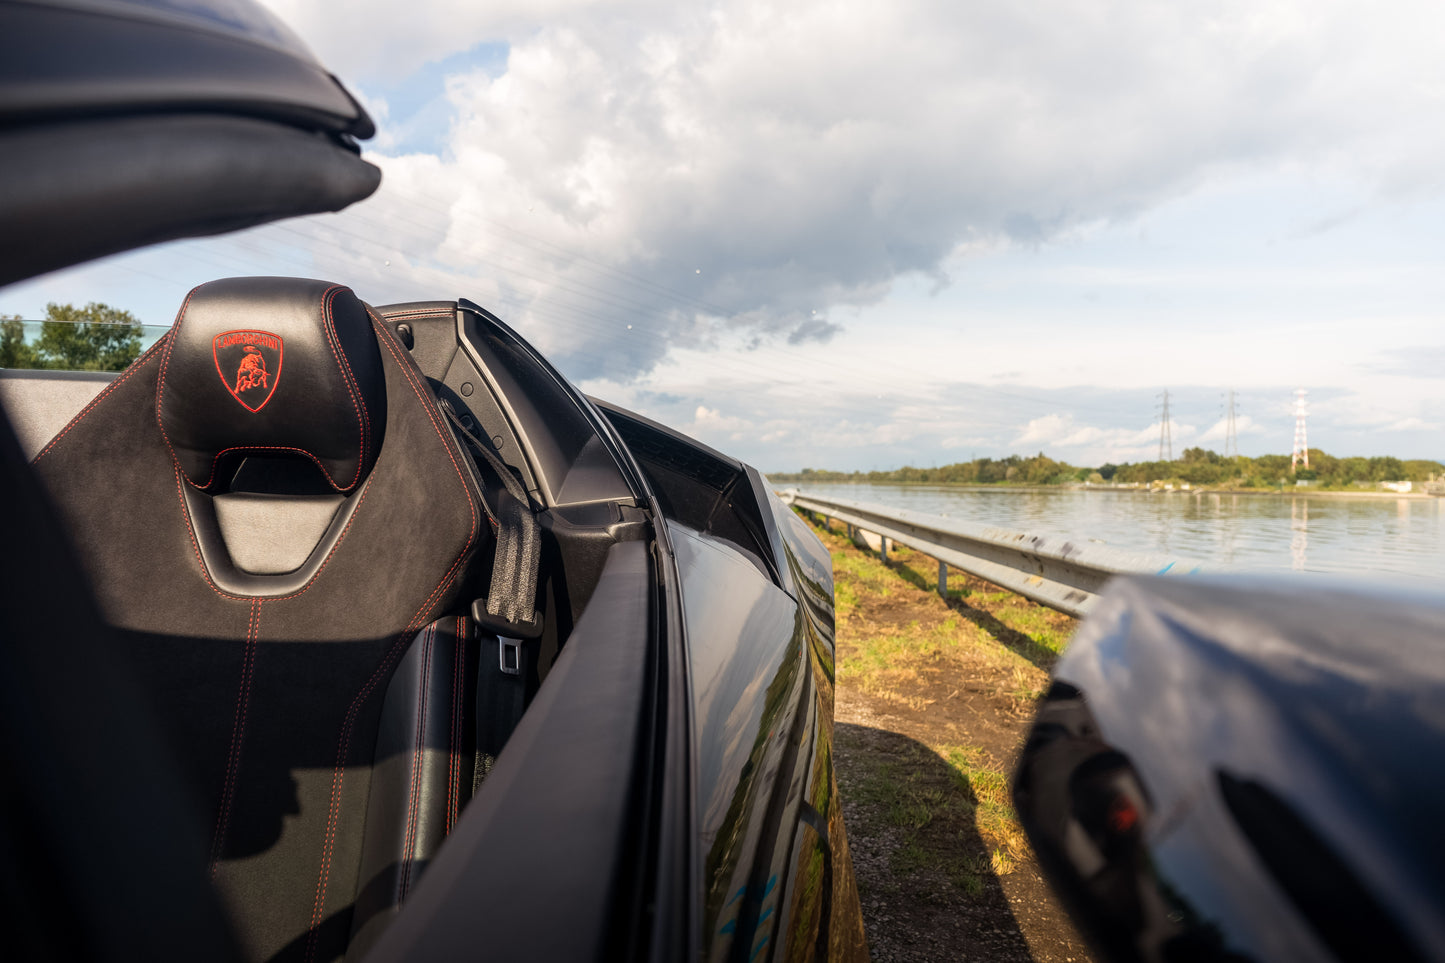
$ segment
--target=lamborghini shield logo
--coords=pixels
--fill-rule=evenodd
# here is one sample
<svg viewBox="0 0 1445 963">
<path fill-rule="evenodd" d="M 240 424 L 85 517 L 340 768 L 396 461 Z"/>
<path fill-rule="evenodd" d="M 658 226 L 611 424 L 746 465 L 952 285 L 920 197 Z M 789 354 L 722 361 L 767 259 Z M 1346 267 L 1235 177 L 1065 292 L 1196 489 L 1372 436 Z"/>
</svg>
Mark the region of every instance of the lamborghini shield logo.
<svg viewBox="0 0 1445 963">
<path fill-rule="evenodd" d="M 273 395 L 281 373 L 283 357 L 283 342 L 280 337 L 269 332 L 255 330 L 234 330 L 217 335 L 213 340 L 213 353 L 217 371 L 228 392 L 246 409 L 256 412 L 266 405 Z"/>
</svg>

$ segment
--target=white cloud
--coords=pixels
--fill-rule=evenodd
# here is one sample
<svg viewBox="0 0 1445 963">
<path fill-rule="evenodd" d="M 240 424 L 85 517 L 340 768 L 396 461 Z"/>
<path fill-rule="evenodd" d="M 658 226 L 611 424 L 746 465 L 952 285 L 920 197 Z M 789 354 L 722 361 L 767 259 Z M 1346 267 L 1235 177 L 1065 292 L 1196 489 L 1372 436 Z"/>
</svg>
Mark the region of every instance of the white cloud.
<svg viewBox="0 0 1445 963">
<path fill-rule="evenodd" d="M 1030 420 L 1007 444 L 1011 450 L 1045 449 L 1056 457 L 1078 464 L 1100 464 L 1106 462 L 1153 460 L 1158 458 L 1162 426 L 1159 422 L 1142 429 L 1077 424 L 1073 415 L 1054 413 Z M 1171 440 L 1175 457 L 1186 447 L 1200 440 L 1197 427 L 1171 419 L 1169 423 Z"/>
<path fill-rule="evenodd" d="M 1445 61 L 1436 50 L 1445 6 L 1227 0 L 1211 5 L 1078 4 L 717 0 L 706 7 L 642 0 L 501 0 L 495 3 L 355 0 L 343 16 L 321 0 L 273 0 L 279 11 L 374 110 L 384 129 L 367 150 L 386 171 L 380 194 L 346 213 L 249 231 L 203 248 L 184 242 L 4 290 L 0 309 L 35 316 L 47 300 L 106 300 L 166 323 L 194 282 L 229 274 L 303 274 L 346 281 L 372 303 L 467 296 L 491 308 L 585 387 L 766 467 L 890 467 L 1041 450 L 1080 465 L 1156 458 L 1160 440 L 1153 395 L 1170 387 L 1174 453 L 1193 443 L 1221 448 L 1220 392 L 1241 389 L 1240 437 L 1247 454 L 1290 450 L 1290 382 L 1312 384 L 1311 443 L 1333 453 L 1441 457 L 1436 415 L 1444 403 L 1440 218 L 1445 215 Z"/>
<path fill-rule="evenodd" d="M 1394 432 L 1417 431 L 1439 431 L 1441 426 L 1436 422 L 1429 422 L 1418 417 L 1408 417 L 1389 424 L 1379 430 Z"/>
<path fill-rule="evenodd" d="M 940 439 L 939 447 L 946 450 L 965 448 L 975 448 L 992 445 L 992 440 L 982 436 L 967 436 L 951 435 Z"/>
<path fill-rule="evenodd" d="M 685 430 L 700 437 L 713 436 L 724 434 L 735 436 L 754 427 L 753 423 L 745 418 L 724 415 L 719 411 L 700 405 L 695 410 L 693 421 Z"/>
<path fill-rule="evenodd" d="M 403 238 L 422 267 L 501 278 L 503 301 L 574 374 L 625 377 L 647 370 L 677 346 L 711 346 L 731 328 L 798 343 L 837 334 L 828 311 L 876 303 L 902 274 L 943 275 L 949 256 L 1000 242 L 1035 246 L 1081 226 L 1131 217 L 1235 170 L 1298 167 L 1343 171 L 1382 192 L 1437 190 L 1445 178 L 1445 125 L 1434 124 L 1444 70 L 1429 38 L 1438 37 L 1443 8 L 1423 3 L 1386 12 L 1341 2 L 1228 2 L 1214 6 L 954 4 L 932 0 L 879 4 L 853 0 L 725 0 L 707 8 L 646 2 L 409 3 L 404 13 L 379 0 L 352 3 L 342 23 L 320 0 L 276 0 L 276 7 L 339 69 L 376 75 L 405 70 L 490 40 L 511 44 L 505 72 L 462 71 L 445 83 L 453 119 L 442 154 L 383 157 L 389 197 L 369 206 L 370 230 Z M 439 221 L 442 238 L 410 237 L 418 219 Z"/>
<path fill-rule="evenodd" d="M 425 64 L 468 49 L 485 40 L 500 39 L 533 31 L 539 24 L 560 22 L 586 13 L 591 8 L 605 8 L 615 14 L 641 16 L 659 3 L 642 0 L 602 3 L 595 0 L 490 0 L 484 4 L 465 0 L 414 0 L 402 6 L 390 0 L 348 0 L 344 13 L 324 0 L 261 0 L 302 36 L 328 68 L 352 82 L 371 77 L 401 78 Z"/>
<path fill-rule="evenodd" d="M 1228 435 L 1228 422 L 1226 418 L 1222 418 L 1197 437 L 1197 443 L 1204 444 L 1212 442 L 1224 442 Z M 1242 435 L 1261 435 L 1267 430 L 1248 415 L 1237 415 L 1235 421 L 1235 431 L 1236 437 Z"/>
<path fill-rule="evenodd" d="M 1107 435 L 1103 430 L 1092 426 L 1085 426 L 1058 440 L 1057 444 L 1061 447 L 1075 447 L 1092 443 L 1102 440 Z"/>
<path fill-rule="evenodd" d="M 1030 421 L 1025 427 L 1022 433 L 1012 440 L 1014 445 L 1026 446 L 1038 444 L 1054 444 L 1073 431 L 1073 416 L 1058 414 L 1051 414 Z"/>
</svg>

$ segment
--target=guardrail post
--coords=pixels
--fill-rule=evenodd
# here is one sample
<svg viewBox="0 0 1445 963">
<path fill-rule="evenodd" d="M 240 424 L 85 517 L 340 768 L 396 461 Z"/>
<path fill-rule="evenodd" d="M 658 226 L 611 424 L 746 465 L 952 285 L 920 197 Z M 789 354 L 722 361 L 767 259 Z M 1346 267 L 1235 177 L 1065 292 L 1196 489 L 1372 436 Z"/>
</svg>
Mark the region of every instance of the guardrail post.
<svg viewBox="0 0 1445 963">
<path fill-rule="evenodd" d="M 947 589 L 948 567 L 946 561 L 938 560 L 938 570 L 937 591 L 941 598 L 947 599 Z"/>
<path fill-rule="evenodd" d="M 883 563 L 887 564 L 888 560 L 888 540 L 886 536 L 879 534 L 880 546 L 880 557 Z"/>
</svg>

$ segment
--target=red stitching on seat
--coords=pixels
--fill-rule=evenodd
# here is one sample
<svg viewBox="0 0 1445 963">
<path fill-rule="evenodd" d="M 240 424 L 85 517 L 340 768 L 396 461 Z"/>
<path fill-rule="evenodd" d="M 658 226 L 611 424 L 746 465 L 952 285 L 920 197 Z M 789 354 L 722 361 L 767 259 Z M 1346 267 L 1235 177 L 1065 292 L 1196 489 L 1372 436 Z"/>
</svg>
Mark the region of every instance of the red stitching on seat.
<svg viewBox="0 0 1445 963">
<path fill-rule="evenodd" d="M 245 649 L 232 734 L 217 821 L 213 835 L 210 862 L 210 877 L 215 878 L 228 829 L 232 803 L 239 770 L 239 764 L 254 673 L 255 656 L 258 643 L 260 615 L 262 600 L 258 598 L 252 601 Z"/>
<path fill-rule="evenodd" d="M 156 394 L 156 420 L 168 452 L 179 468 L 179 461 L 167 435 L 162 416 L 162 402 L 168 366 L 173 347 L 190 302 L 199 287 L 198 285 L 189 292 L 174 321 L 171 330 L 166 339 L 166 347 L 158 375 Z"/>
<path fill-rule="evenodd" d="M 180 466 L 175 464 L 176 487 L 181 514 L 203 578 L 216 594 L 224 599 L 244 601 L 260 598 L 266 601 L 283 601 L 296 598 L 308 591 L 317 581 L 341 546 L 360 513 L 375 476 L 369 477 L 357 496 L 358 502 L 337 541 L 309 581 L 292 595 L 273 597 L 247 596 L 236 595 L 221 591 L 212 580 L 199 548 L 184 497 L 183 485 L 188 483 Z"/>
<path fill-rule="evenodd" d="M 150 348 L 127 367 L 123 373 L 106 387 L 67 424 L 32 460 L 32 464 L 38 461 L 47 454 L 98 405 L 116 389 L 160 353 L 171 335 L 167 334 L 160 339 Z"/>
<path fill-rule="evenodd" d="M 223 455 L 231 452 L 250 451 L 290 451 L 306 456 L 315 463 L 325 476 L 329 484 L 340 493 L 346 493 L 356 484 L 355 479 L 345 487 L 338 484 L 316 455 L 308 450 L 287 446 L 255 445 L 242 445 L 224 449 L 217 453 L 213 461 L 210 473 L 205 482 L 197 483 L 187 474 L 185 480 L 200 490 L 206 490 L 214 481 L 219 461 Z M 176 457 L 172 448 L 173 459 Z"/>
<path fill-rule="evenodd" d="M 339 741 L 326 831 L 323 840 L 322 857 L 305 958 L 310 963 L 315 957 L 320 922 L 323 917 L 339 816 L 340 794 L 344 780 L 346 756 L 353 727 L 361 705 L 417 631 L 426 621 L 436 600 L 469 555 L 477 536 L 477 509 L 471 489 L 457 461 L 453 446 L 439 424 L 434 404 L 430 404 L 408 370 L 409 359 L 403 360 L 389 330 L 368 307 L 367 311 L 378 334 L 378 342 L 385 346 L 420 402 L 451 461 L 466 499 L 471 517 L 470 529 L 467 541 L 450 567 L 414 615 L 353 701 L 344 718 Z"/>
<path fill-rule="evenodd" d="M 328 289 L 323 295 L 323 312 L 324 328 L 331 350 L 346 383 L 353 407 L 358 416 L 358 428 L 360 435 L 360 452 L 356 474 L 348 485 L 348 489 L 354 486 L 359 479 L 366 460 L 370 431 L 369 416 L 357 382 L 344 352 L 340 346 L 332 312 L 332 305 L 337 295 L 344 290 L 350 292 L 349 288 L 337 285 Z"/>
<path fill-rule="evenodd" d="M 366 460 L 370 434 L 369 415 L 353 372 L 340 348 L 330 307 L 337 294 L 351 289 L 335 284 L 323 293 L 323 328 L 331 351 L 346 384 L 349 398 L 356 413 L 361 441 L 356 471 L 351 481 L 344 486 L 340 485 L 315 454 L 304 449 L 285 446 L 247 445 L 230 447 L 217 453 L 212 462 L 210 473 L 204 483 L 196 483 L 186 474 L 186 480 L 199 489 L 208 489 L 214 480 L 220 458 L 227 453 L 241 451 L 290 451 L 304 455 L 316 463 L 330 485 L 339 492 L 349 492 L 360 479 Z M 158 380 L 156 402 L 156 418 L 167 449 L 178 467 L 182 465 L 165 429 L 162 413 L 164 387 L 173 346 L 191 299 L 199 287 L 188 294 L 169 333 L 164 340 L 166 347 Z M 76 417 L 77 421 L 87 412 L 88 408 Z M 151 350 L 159 348 L 162 342 L 158 342 Z"/>
<path fill-rule="evenodd" d="M 388 312 L 378 312 L 379 316 L 387 321 L 408 320 L 429 317 L 455 317 L 455 309 L 442 311 L 417 309 L 413 311 L 404 311 L 392 313 Z"/>
<path fill-rule="evenodd" d="M 402 873 L 398 894 L 399 898 L 404 898 L 409 888 L 416 839 L 417 819 L 417 808 L 419 803 L 425 746 L 425 728 L 429 697 L 429 678 L 431 658 L 436 638 L 436 622 L 427 627 L 423 648 L 419 687 L 420 692 L 418 717 L 411 768 L 411 784 L 409 793 Z"/>
<path fill-rule="evenodd" d="M 459 777 L 461 741 L 460 736 L 460 680 L 464 649 L 464 638 L 461 618 L 459 616 L 455 634 L 452 681 L 451 720 L 448 747 L 448 760 L 447 801 L 444 823 L 444 835 L 450 834 L 456 815 L 456 794 L 460 792 Z"/>
</svg>

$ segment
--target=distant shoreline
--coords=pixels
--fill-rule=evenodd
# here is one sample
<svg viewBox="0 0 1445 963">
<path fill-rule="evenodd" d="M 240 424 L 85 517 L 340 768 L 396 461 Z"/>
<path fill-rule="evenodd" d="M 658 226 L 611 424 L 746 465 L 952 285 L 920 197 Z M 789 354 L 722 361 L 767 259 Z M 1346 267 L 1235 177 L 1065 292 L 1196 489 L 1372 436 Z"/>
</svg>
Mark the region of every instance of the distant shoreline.
<svg viewBox="0 0 1445 963">
<path fill-rule="evenodd" d="M 1210 488 L 1172 489 L 1081 484 L 1059 485 L 970 484 L 966 483 L 844 480 L 800 482 L 768 476 L 775 487 L 784 488 L 823 485 L 863 485 L 905 488 L 934 488 L 961 491 L 1008 493 L 1098 492 L 1102 493 L 1165 496 L 1234 495 L 1266 497 L 1296 497 L 1344 499 L 1431 500 L 1443 497 L 1420 492 L 1349 491 L 1308 488 L 1262 489 L 1234 489 Z"/>
</svg>

